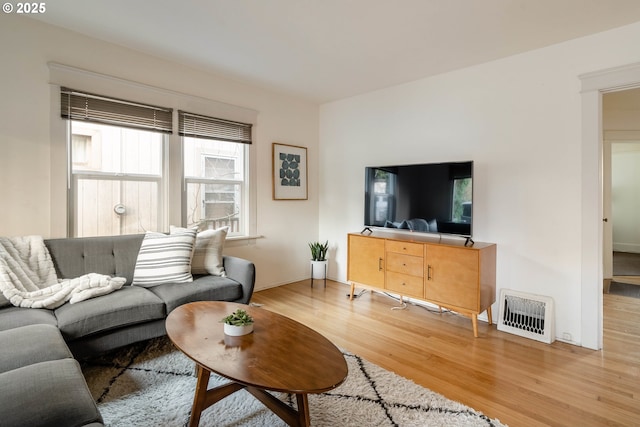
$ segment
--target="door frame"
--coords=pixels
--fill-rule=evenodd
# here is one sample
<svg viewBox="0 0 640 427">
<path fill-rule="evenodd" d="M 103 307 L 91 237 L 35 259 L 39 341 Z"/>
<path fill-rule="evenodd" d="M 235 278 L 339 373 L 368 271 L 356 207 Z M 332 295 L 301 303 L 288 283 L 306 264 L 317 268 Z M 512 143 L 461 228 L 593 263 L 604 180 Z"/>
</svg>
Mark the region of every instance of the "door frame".
<svg viewBox="0 0 640 427">
<path fill-rule="evenodd" d="M 597 350 L 602 348 L 603 340 L 603 193 L 603 158 L 602 93 L 623 90 L 640 86 L 640 63 L 623 66 L 589 73 L 578 76 L 581 82 L 582 126 L 582 160 L 581 193 L 582 197 L 581 252 L 581 338 L 582 346 Z"/>
</svg>

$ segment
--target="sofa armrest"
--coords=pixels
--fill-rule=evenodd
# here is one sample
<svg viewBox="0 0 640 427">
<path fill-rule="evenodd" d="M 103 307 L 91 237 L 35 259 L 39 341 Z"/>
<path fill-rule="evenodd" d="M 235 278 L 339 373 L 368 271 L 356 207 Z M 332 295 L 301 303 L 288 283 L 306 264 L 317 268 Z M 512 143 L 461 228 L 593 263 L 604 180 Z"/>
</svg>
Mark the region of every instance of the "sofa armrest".
<svg viewBox="0 0 640 427">
<path fill-rule="evenodd" d="M 223 258 L 223 264 L 227 277 L 240 283 L 243 289 L 243 295 L 241 299 L 237 301 L 244 304 L 248 304 L 252 296 L 255 283 L 255 265 L 250 261 L 242 258 L 224 255 Z"/>
</svg>

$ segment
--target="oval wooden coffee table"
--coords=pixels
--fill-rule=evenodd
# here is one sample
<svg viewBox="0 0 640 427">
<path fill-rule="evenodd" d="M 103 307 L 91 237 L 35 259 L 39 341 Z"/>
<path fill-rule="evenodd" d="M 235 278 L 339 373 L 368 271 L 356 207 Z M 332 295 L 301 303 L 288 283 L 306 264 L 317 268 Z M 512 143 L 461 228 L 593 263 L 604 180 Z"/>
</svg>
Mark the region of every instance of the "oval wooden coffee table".
<svg viewBox="0 0 640 427">
<path fill-rule="evenodd" d="M 338 386 L 345 380 L 348 370 L 343 354 L 327 339 L 315 331 L 293 320 L 262 308 L 227 302 L 205 301 L 182 305 L 170 313 L 166 321 L 167 334 L 173 343 L 186 355 L 196 362 L 197 370 L 197 383 L 189 426 L 198 426 L 202 411 L 227 396 L 239 390 L 245 389 L 264 404 L 288 424 L 294 426 L 309 426 L 308 394 L 325 392 Z M 254 319 L 254 333 L 234 338 L 223 334 L 223 324 L 219 321 L 239 308 L 246 310 Z M 274 391 L 296 394 L 298 411 L 293 409 L 266 391 Z M 232 381 L 211 389 L 207 389 L 211 371 Z"/>
</svg>

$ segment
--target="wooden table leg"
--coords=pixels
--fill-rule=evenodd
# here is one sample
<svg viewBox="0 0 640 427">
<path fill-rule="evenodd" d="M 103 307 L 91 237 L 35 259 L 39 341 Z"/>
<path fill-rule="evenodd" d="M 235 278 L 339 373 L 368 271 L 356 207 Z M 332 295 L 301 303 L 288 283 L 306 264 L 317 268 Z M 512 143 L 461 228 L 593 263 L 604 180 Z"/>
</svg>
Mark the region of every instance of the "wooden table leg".
<svg viewBox="0 0 640 427">
<path fill-rule="evenodd" d="M 297 411 L 295 410 L 266 391 L 249 386 L 245 389 L 260 401 L 276 415 L 284 421 L 290 426 L 310 427 L 310 423 L 309 408 L 307 394 L 296 394 L 297 404 Z"/>
<path fill-rule="evenodd" d="M 298 411 L 299 419 L 299 425 L 306 427 L 310 426 L 310 421 L 308 399 L 308 394 L 296 394 L 297 400 Z"/>
<path fill-rule="evenodd" d="M 491 325 L 493 324 L 492 319 L 492 309 L 490 305 L 489 306 L 487 309 L 488 324 Z"/>
<path fill-rule="evenodd" d="M 197 382 L 193 404 L 189 423 L 189 427 L 198 427 L 202 411 L 206 408 L 205 407 L 208 383 L 210 376 L 210 372 L 199 365 L 197 365 Z"/>
<path fill-rule="evenodd" d="M 234 393 L 245 388 L 242 384 L 232 382 L 208 389 L 208 384 L 211 372 L 197 364 L 197 382 L 193 405 L 188 427 L 198 427 L 202 411 L 203 411 L 217 402 Z"/>
<path fill-rule="evenodd" d="M 245 389 L 264 404 L 289 425 L 293 426 L 310 427 L 310 422 L 309 407 L 307 394 L 296 394 L 298 410 L 296 411 L 266 391 L 246 386 L 236 383 L 228 383 L 208 390 L 207 388 L 211 372 L 197 364 L 197 381 L 193 405 L 189 422 L 189 427 L 198 427 L 202 411 L 227 396 L 241 389 Z"/>
</svg>

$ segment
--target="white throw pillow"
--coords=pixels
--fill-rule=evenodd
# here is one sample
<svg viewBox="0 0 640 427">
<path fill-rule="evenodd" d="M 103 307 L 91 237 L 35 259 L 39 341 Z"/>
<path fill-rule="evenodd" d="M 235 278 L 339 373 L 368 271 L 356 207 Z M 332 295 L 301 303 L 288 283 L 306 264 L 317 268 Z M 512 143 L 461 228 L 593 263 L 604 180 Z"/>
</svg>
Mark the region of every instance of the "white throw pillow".
<svg viewBox="0 0 640 427">
<path fill-rule="evenodd" d="M 211 229 L 204 230 L 197 233 L 191 267 L 191 274 L 202 275 L 207 274 L 226 277 L 226 273 L 223 264 L 223 250 L 229 227 L 225 226 L 215 230 Z M 196 228 L 191 229 L 174 226 L 170 226 L 170 234 L 184 232 L 188 230 L 196 230 Z"/>
<path fill-rule="evenodd" d="M 147 232 L 142 242 L 136 263 L 132 285 L 148 286 L 166 283 L 181 283 L 192 282 L 191 263 L 196 234 L 196 230 L 185 229 L 170 235 L 153 232 Z"/>
<path fill-rule="evenodd" d="M 205 230 L 197 234 L 192 264 L 192 274 L 209 274 L 219 276 L 226 277 L 226 273 L 223 266 L 223 250 L 225 241 L 229 228 L 228 226 L 213 230 Z"/>
</svg>

